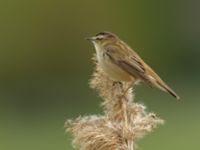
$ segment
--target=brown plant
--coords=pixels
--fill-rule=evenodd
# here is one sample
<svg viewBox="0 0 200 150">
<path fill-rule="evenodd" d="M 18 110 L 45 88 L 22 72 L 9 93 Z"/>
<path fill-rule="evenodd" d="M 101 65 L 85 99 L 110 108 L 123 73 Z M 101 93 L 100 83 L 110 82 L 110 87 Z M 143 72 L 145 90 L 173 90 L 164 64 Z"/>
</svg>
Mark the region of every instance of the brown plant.
<svg viewBox="0 0 200 150">
<path fill-rule="evenodd" d="M 67 120 L 65 125 L 66 131 L 71 133 L 73 137 L 73 145 L 77 148 L 81 150 L 134 150 L 136 146 L 135 142 L 138 138 L 142 137 L 145 133 L 149 132 L 159 124 L 164 122 L 153 113 L 146 113 L 144 105 L 134 102 L 134 96 L 132 88 L 131 88 L 124 94 L 126 90 L 132 83 L 125 82 L 121 83 L 113 82 L 101 69 L 95 58 L 96 65 L 95 70 L 92 78 L 90 82 L 90 86 L 98 91 L 100 96 L 103 100 L 101 104 L 103 108 L 104 112 L 102 115 L 93 115 L 84 117 L 80 117 L 74 120 Z"/>
</svg>

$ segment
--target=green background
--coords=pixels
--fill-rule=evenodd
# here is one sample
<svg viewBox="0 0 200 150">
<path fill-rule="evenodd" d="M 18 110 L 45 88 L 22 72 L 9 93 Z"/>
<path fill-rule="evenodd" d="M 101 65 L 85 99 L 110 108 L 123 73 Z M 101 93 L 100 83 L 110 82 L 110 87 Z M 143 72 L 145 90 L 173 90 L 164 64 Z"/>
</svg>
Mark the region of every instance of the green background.
<svg viewBox="0 0 200 150">
<path fill-rule="evenodd" d="M 200 90 L 200 16 L 199 1 L 192 0 L 188 1 L 184 0 L 168 0 L 163 1 L 153 0 L 103 0 L 99 1 L 91 0 L 2 0 L 0 3 L 0 150 L 68 150 L 72 149 L 71 142 L 71 137 L 64 132 L 64 123 L 67 118 L 75 118 L 81 115 L 97 114 L 102 112 L 99 104 L 101 100 L 94 91 L 89 88 L 88 81 L 91 77 L 93 65 L 91 59 L 94 49 L 91 44 L 84 40 L 84 37 L 90 36 L 104 30 L 114 32 L 136 50 L 147 63 L 154 68 L 159 75 L 181 96 L 181 101 L 177 101 L 169 95 L 156 89 L 152 89 L 144 84 L 137 86 L 136 91 L 136 100 L 144 104 L 148 107 L 148 111 L 152 111 L 156 113 L 166 121 L 165 125 L 158 128 L 138 142 L 139 146 L 138 150 L 153 150 L 157 149 L 168 150 L 186 150 L 191 149 L 195 150 L 200 149 L 200 110 L 199 106 Z"/>
</svg>

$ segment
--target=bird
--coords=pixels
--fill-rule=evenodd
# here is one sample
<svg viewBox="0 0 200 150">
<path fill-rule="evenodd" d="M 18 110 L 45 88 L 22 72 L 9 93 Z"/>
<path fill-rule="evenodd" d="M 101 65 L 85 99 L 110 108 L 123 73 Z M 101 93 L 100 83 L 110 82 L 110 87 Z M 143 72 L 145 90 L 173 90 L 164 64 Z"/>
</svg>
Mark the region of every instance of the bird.
<svg viewBox="0 0 200 150">
<path fill-rule="evenodd" d="M 145 63 L 143 59 L 126 43 L 113 33 L 107 31 L 103 31 L 98 33 L 94 36 L 86 38 L 88 40 L 93 44 L 96 51 L 96 54 L 97 60 L 100 66 L 106 75 L 115 82 L 132 82 L 134 83 L 139 81 L 143 81 L 152 87 L 156 87 L 161 90 L 170 94 L 178 100 L 181 98 L 171 89 L 147 63 Z"/>
</svg>

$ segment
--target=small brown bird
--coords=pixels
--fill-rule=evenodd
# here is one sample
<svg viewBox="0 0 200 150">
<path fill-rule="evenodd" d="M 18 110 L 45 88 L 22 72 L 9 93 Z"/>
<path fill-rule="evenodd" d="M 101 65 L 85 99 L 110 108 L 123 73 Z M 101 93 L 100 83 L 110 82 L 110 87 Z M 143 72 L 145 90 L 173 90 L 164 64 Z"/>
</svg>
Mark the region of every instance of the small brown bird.
<svg viewBox="0 0 200 150">
<path fill-rule="evenodd" d="M 138 54 L 129 47 L 126 43 L 119 39 L 119 37 L 114 34 L 110 32 L 100 32 L 94 36 L 86 39 L 92 42 L 96 50 L 97 58 L 98 61 L 104 72 L 114 81 L 126 81 L 128 82 L 143 81 L 162 90 L 169 93 L 177 99 L 181 98 L 180 97 L 155 73 L 151 67 L 146 64 Z"/>
</svg>

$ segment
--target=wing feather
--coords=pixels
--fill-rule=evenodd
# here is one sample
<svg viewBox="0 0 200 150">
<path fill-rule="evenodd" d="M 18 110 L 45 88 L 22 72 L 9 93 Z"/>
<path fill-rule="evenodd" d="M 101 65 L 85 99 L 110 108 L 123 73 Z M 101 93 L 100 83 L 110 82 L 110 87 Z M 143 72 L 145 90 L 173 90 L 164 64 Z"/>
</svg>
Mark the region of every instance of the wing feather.
<svg viewBox="0 0 200 150">
<path fill-rule="evenodd" d="M 145 70 L 145 69 L 142 62 L 136 57 L 134 57 L 134 55 L 129 54 L 125 54 L 126 51 L 124 51 L 118 48 L 118 47 L 117 47 L 110 46 L 106 47 L 106 54 L 110 59 L 113 63 L 120 67 L 120 68 L 133 76 L 138 76 L 144 79 L 147 78 L 144 76 Z"/>
</svg>

